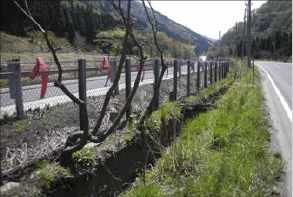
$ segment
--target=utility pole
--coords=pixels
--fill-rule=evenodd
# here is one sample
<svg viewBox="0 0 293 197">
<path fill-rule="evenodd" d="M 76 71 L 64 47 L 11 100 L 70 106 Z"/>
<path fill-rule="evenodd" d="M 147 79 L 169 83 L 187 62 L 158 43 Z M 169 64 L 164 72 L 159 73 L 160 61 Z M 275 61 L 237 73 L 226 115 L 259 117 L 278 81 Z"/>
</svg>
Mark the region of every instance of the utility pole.
<svg viewBox="0 0 293 197">
<path fill-rule="evenodd" d="M 248 42 L 247 49 L 247 53 L 248 57 L 247 61 L 248 59 L 247 65 L 249 69 L 251 66 L 251 38 L 250 40 L 251 32 L 251 0 L 248 0 L 248 11 L 247 26 L 247 44 Z"/>
<path fill-rule="evenodd" d="M 234 52 L 234 56 L 237 56 L 237 23 L 236 21 L 235 30 L 235 43 Z"/>
<path fill-rule="evenodd" d="M 218 58 L 219 60 L 219 58 L 222 54 L 222 50 L 221 41 L 221 31 L 219 31 L 219 47 L 218 51 L 219 49 Z"/>
<path fill-rule="evenodd" d="M 247 11 L 245 7 L 244 18 L 243 30 L 242 45 L 241 58 L 243 61 L 245 46 L 245 34 L 246 28 L 245 30 L 246 24 L 246 11 Z"/>
</svg>

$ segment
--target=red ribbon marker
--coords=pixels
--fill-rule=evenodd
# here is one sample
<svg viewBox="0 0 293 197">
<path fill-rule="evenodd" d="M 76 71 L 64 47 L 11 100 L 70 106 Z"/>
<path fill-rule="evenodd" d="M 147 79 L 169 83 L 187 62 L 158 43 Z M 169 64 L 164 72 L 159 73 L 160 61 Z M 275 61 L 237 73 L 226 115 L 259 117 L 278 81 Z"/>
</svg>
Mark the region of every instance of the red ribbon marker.
<svg viewBox="0 0 293 197">
<path fill-rule="evenodd" d="M 100 65 L 99 68 L 98 68 L 101 73 L 106 64 L 107 68 L 107 78 L 104 86 L 106 87 L 109 79 L 110 78 L 111 70 L 111 65 L 110 65 L 108 60 L 106 55 L 105 57 L 104 55 L 103 60 Z"/>
<path fill-rule="evenodd" d="M 44 61 L 40 58 L 42 57 L 37 57 L 36 59 L 36 63 L 35 67 L 34 67 L 32 72 L 29 73 L 28 77 L 32 79 L 34 79 L 38 74 L 40 70 L 42 78 L 41 83 L 41 92 L 40 99 L 44 98 L 44 97 L 46 93 L 47 85 L 48 81 L 48 77 L 47 68 Z"/>
</svg>

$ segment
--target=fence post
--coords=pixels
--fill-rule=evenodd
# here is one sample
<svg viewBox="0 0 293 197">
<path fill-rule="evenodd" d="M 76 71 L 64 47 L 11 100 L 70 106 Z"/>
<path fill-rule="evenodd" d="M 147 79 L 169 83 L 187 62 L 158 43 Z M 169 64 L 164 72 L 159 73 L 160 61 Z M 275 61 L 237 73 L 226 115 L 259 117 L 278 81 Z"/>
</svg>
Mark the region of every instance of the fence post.
<svg viewBox="0 0 293 197">
<path fill-rule="evenodd" d="M 223 78 L 226 78 L 226 62 L 224 62 L 223 76 Z"/>
<path fill-rule="evenodd" d="M 117 68 L 116 60 L 111 60 L 110 63 L 111 67 L 110 76 L 110 81 L 113 82 L 114 82 L 115 76 L 116 76 Z M 116 96 L 114 95 L 119 95 L 119 83 L 118 83 L 114 90 L 114 91 L 113 95 Z"/>
<path fill-rule="evenodd" d="M 210 78 L 210 86 L 211 86 L 213 82 L 213 78 L 212 65 L 212 61 L 210 61 L 209 64 Z"/>
<path fill-rule="evenodd" d="M 223 78 L 227 77 L 226 76 L 226 62 L 224 62 L 224 67 L 223 74 Z"/>
<path fill-rule="evenodd" d="M 215 66 L 214 71 L 214 82 L 217 82 L 217 72 L 218 68 L 217 70 L 218 64 L 216 60 L 214 63 L 214 68 Z"/>
<path fill-rule="evenodd" d="M 218 75 L 219 73 L 219 82 L 221 80 L 221 76 L 222 68 L 222 63 L 220 62 L 218 62 L 219 71 Z"/>
<path fill-rule="evenodd" d="M 190 69 L 191 63 L 189 59 L 187 62 L 187 96 L 190 96 Z"/>
<path fill-rule="evenodd" d="M 204 88 L 208 87 L 207 86 L 207 62 L 208 61 L 204 62 Z"/>
<path fill-rule="evenodd" d="M 225 62 L 223 62 L 222 65 L 222 74 L 221 72 L 222 76 L 222 79 L 224 79 L 225 75 Z"/>
<path fill-rule="evenodd" d="M 200 88 L 200 64 L 201 64 L 199 60 L 197 63 L 197 90 L 201 89 Z"/>
<path fill-rule="evenodd" d="M 8 71 L 12 72 L 12 73 L 9 77 L 9 83 L 10 93 L 10 97 L 15 99 L 15 103 L 16 109 L 17 118 L 20 119 L 24 118 L 24 111 L 23 107 L 22 90 L 21 79 L 20 60 L 18 59 L 13 59 L 12 61 L 8 63 Z"/>
<path fill-rule="evenodd" d="M 177 70 L 179 62 L 177 62 L 179 61 L 175 59 L 174 61 L 173 76 L 173 100 L 177 100 L 177 74 L 178 70 Z"/>
<path fill-rule="evenodd" d="M 126 89 L 125 87 L 126 91 L 126 101 L 127 99 L 131 93 L 131 61 L 128 57 L 126 60 L 125 67 L 125 83 Z M 131 115 L 131 104 L 130 106 L 126 111 L 126 119 L 129 119 Z"/>
<path fill-rule="evenodd" d="M 78 81 L 79 95 L 79 99 L 80 99 L 85 102 L 86 102 L 86 60 L 84 59 L 79 59 L 78 62 Z M 79 105 L 79 109 L 80 125 L 80 130 L 84 130 L 86 125 L 85 124 L 85 111 L 84 107 L 87 107 L 84 105 Z"/>
<path fill-rule="evenodd" d="M 179 78 L 181 78 L 181 68 L 182 64 L 181 66 L 182 61 L 178 61 L 178 69 L 177 69 L 179 73 Z"/>
<path fill-rule="evenodd" d="M 159 63 L 159 59 L 155 59 L 154 62 L 154 91 L 156 86 L 157 87 L 159 79 L 159 68 L 160 70 Z M 158 90 L 158 94 L 155 95 L 154 105 L 154 109 L 156 110 L 159 109 L 159 92 Z"/>
</svg>

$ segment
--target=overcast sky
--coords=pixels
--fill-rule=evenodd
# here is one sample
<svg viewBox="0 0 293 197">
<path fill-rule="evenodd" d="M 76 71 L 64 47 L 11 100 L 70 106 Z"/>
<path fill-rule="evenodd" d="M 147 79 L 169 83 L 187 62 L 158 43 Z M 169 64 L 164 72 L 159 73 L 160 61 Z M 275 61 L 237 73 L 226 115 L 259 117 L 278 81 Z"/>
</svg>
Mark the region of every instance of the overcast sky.
<svg viewBox="0 0 293 197">
<path fill-rule="evenodd" d="M 240 0 L 236 1 L 162 1 L 152 0 L 152 5 L 155 10 L 167 16 L 174 21 L 183 25 L 202 35 L 215 39 L 219 39 L 219 31 L 221 31 L 221 35 L 228 31 L 236 22 L 243 21 L 245 6 L 245 2 Z M 252 1 L 252 9 L 259 8 L 265 1 Z"/>
</svg>

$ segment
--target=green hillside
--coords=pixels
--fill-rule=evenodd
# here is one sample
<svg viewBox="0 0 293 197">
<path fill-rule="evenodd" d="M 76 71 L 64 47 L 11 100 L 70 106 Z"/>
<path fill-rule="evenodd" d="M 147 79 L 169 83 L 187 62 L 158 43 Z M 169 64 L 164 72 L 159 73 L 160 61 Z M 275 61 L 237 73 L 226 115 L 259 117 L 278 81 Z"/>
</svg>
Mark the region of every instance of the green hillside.
<svg viewBox="0 0 293 197">
<path fill-rule="evenodd" d="M 118 55 L 120 51 L 121 38 L 124 36 L 121 30 L 121 20 L 112 7 L 107 1 L 81 1 L 75 0 L 67 1 L 55 0 L 53 1 L 45 0 L 43 1 L 28 1 L 29 7 L 33 16 L 40 22 L 42 26 L 51 32 L 51 39 L 57 40 L 56 45 L 60 45 L 59 39 L 66 44 L 66 49 L 64 52 L 80 51 L 79 52 L 85 51 Z M 156 11 L 160 39 L 160 44 L 164 49 L 167 55 L 179 58 L 185 58 L 195 53 L 199 54 L 206 50 L 212 41 L 173 21 Z M 46 50 L 40 34 L 37 31 L 36 27 L 33 26 L 16 7 L 11 0 L 1 0 L 1 20 L 0 31 L 2 32 L 1 39 L 2 43 L 14 42 L 14 40 L 7 40 L 9 35 L 18 36 L 18 40 L 22 38 L 31 43 L 26 47 L 17 48 L 18 44 L 6 45 L 1 47 L 1 52 L 19 51 L 18 52 L 28 51 L 32 48 L 36 48 L 38 52 Z M 153 56 L 157 54 L 151 38 L 150 27 L 147 20 L 143 6 L 140 2 L 132 1 L 131 18 L 140 41 L 145 42 L 145 51 L 149 56 Z M 129 43 L 130 51 L 135 54 L 136 50 Z M 126 8 L 127 1 L 122 1 L 122 6 Z M 11 46 L 17 47 L 12 49 Z"/>
<path fill-rule="evenodd" d="M 252 45 L 252 54 L 254 53 L 255 58 L 271 59 L 278 60 L 285 60 L 289 59 L 292 55 L 292 1 L 278 1 L 270 0 L 265 3 L 258 9 L 252 11 L 251 17 L 252 25 L 251 29 Z M 224 55 L 234 55 L 241 56 L 242 52 L 242 46 L 245 40 L 243 37 L 243 33 L 244 29 L 243 22 L 241 22 L 231 28 L 227 33 L 223 35 L 222 40 L 222 46 Z M 209 48 L 208 53 L 209 56 L 216 56 L 217 51 L 215 46 Z M 246 47 L 243 55 L 246 55 L 247 49 Z M 236 54 L 235 51 L 235 43 L 236 45 Z"/>
</svg>

